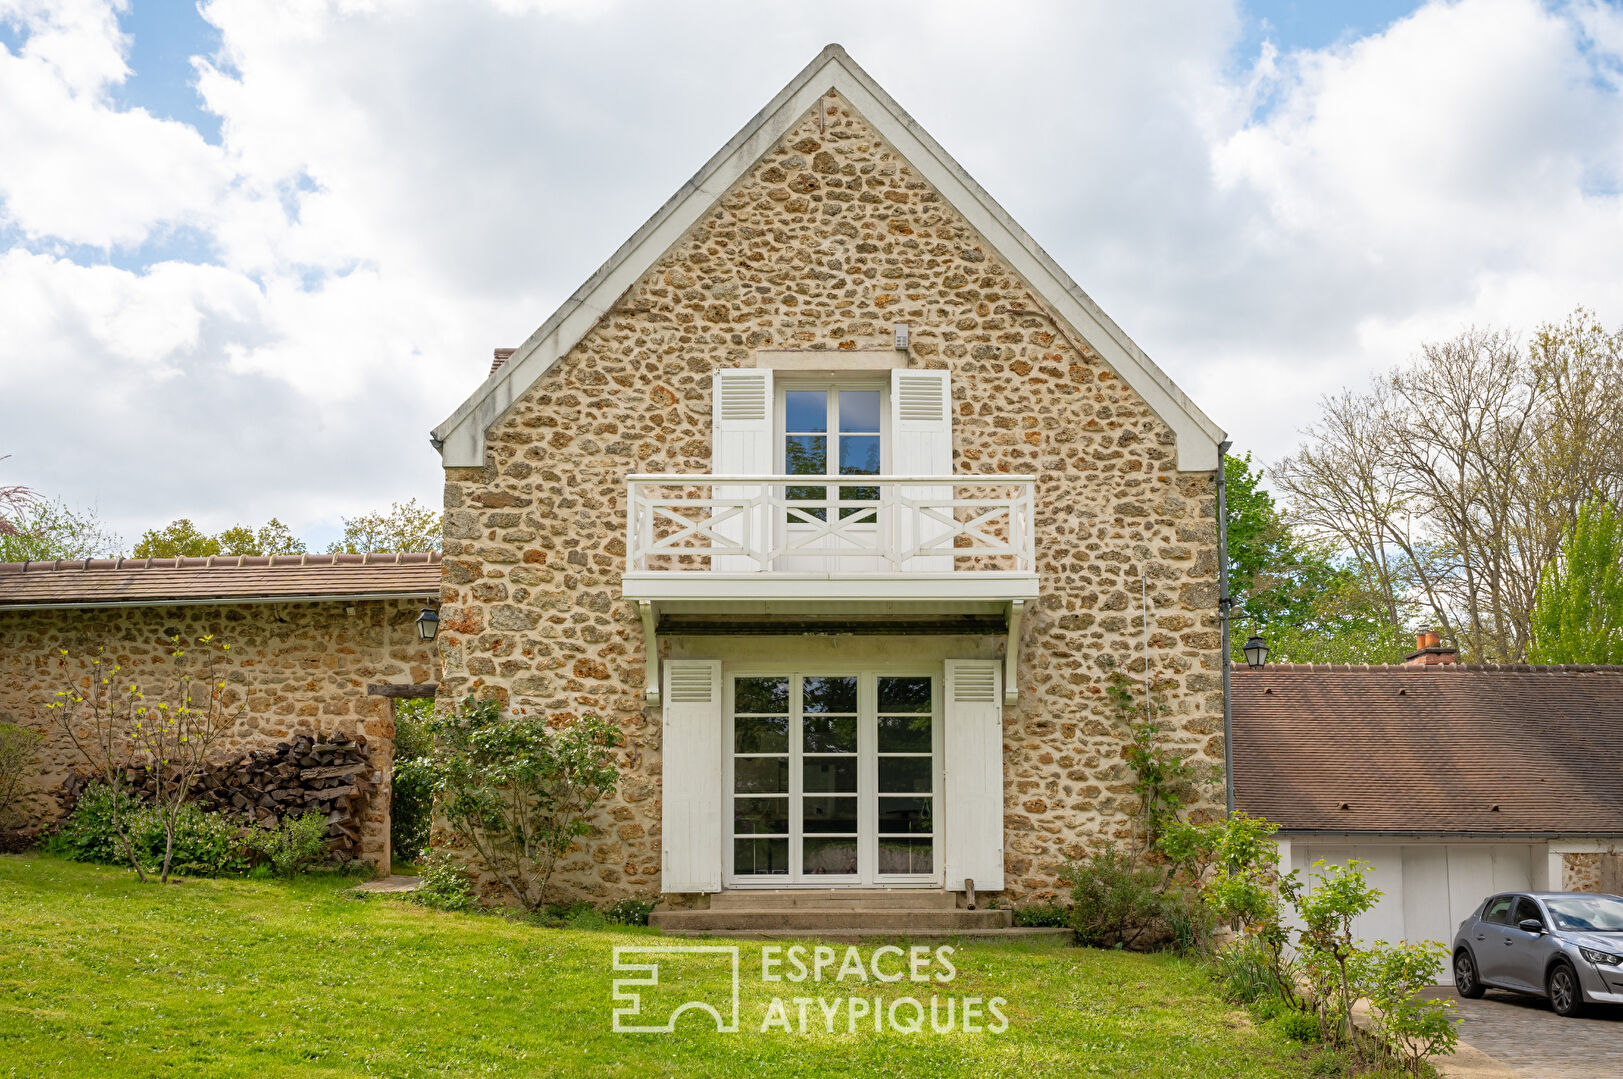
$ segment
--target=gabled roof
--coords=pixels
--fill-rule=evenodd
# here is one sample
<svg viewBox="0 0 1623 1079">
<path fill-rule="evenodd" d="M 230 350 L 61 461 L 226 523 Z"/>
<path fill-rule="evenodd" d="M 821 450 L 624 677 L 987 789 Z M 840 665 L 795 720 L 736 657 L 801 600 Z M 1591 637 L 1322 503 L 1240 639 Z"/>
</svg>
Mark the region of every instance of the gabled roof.
<svg viewBox="0 0 1623 1079">
<path fill-rule="evenodd" d="M 610 307 L 704 216 L 825 93 L 834 89 L 955 209 L 1080 337 L 1122 378 L 1177 435 L 1178 468 L 1189 471 L 1215 470 L 1223 432 L 1197 407 L 915 120 L 836 44 L 829 45 L 664 205 L 642 227 L 502 364 L 432 435 L 446 467 L 479 467 L 485 463 L 485 434 L 524 392 L 576 344 L 606 314 Z"/>
<path fill-rule="evenodd" d="M 439 597 L 441 557 L 438 553 L 372 553 L 265 556 L 216 556 L 192 558 L 110 559 L 0 563 L 0 610 L 150 606 L 302 600 L 362 600 Z"/>
<path fill-rule="evenodd" d="M 1623 835 L 1623 666 L 1447 665 L 1419 666 L 1274 665 L 1231 672 L 1235 806 L 1295 832 L 1437 835 Z"/>
</svg>

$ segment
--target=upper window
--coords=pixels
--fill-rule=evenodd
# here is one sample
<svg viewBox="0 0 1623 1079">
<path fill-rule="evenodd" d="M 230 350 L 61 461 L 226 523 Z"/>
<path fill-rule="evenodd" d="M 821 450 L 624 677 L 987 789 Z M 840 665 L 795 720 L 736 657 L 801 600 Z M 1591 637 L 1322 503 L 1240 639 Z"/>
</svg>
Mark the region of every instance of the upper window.
<svg viewBox="0 0 1623 1079">
<path fill-rule="evenodd" d="M 783 474 L 816 477 L 878 476 L 882 471 L 884 456 L 885 398 L 888 392 L 882 386 L 839 384 L 834 385 L 788 384 L 781 387 L 778 411 Z M 788 487 L 787 500 L 812 504 L 791 509 L 790 521 L 827 520 L 828 509 L 837 508 L 839 517 L 874 514 L 871 508 L 851 503 L 877 502 L 879 497 L 878 487 L 858 485 L 797 485 Z"/>
</svg>

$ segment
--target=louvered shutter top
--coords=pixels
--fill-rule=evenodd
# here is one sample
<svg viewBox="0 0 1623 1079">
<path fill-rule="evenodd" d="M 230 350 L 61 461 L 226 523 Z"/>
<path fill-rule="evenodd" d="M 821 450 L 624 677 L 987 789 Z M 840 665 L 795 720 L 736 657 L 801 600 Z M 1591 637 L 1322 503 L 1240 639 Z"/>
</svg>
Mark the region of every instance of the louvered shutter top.
<svg viewBox="0 0 1623 1079">
<path fill-rule="evenodd" d="M 896 372 L 893 391 L 896 395 L 896 416 L 904 423 L 940 424 L 946 421 L 949 405 L 945 372 Z"/>
<path fill-rule="evenodd" d="M 987 704 L 996 703 L 998 673 L 994 664 L 953 664 L 949 670 L 951 684 L 949 688 L 950 700 L 956 704 Z"/>
<path fill-rule="evenodd" d="M 726 370 L 717 372 L 715 383 L 715 413 L 719 425 L 726 426 L 766 423 L 770 417 L 772 389 L 770 372 L 753 370 Z"/>
<path fill-rule="evenodd" d="M 716 684 L 716 666 L 710 663 L 687 663 L 675 661 L 669 664 L 670 690 L 670 702 L 675 703 L 706 704 L 715 703 L 718 688 Z"/>
</svg>

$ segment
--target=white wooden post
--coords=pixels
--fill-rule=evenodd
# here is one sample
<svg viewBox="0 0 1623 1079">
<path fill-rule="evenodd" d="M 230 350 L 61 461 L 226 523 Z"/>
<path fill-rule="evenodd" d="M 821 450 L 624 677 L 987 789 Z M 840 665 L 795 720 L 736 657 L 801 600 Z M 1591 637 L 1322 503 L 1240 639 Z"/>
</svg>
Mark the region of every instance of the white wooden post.
<svg viewBox="0 0 1623 1079">
<path fill-rule="evenodd" d="M 979 891 L 998 891 L 1004 888 L 1003 742 L 1001 676 L 998 660 L 946 660 L 944 760 L 945 769 L 944 814 L 944 874 L 947 888 L 957 888 L 968 878 Z"/>
<path fill-rule="evenodd" d="M 720 661 L 673 660 L 664 664 L 661 833 L 663 893 L 717 892 L 721 889 L 724 792 L 722 788 L 722 706 L 723 687 Z"/>
</svg>

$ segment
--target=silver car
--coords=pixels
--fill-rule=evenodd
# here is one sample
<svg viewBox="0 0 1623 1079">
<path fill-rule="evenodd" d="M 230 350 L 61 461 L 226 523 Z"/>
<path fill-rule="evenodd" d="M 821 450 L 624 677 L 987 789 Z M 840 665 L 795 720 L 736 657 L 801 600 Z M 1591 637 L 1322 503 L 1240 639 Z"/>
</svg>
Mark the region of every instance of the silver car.
<svg viewBox="0 0 1623 1079">
<path fill-rule="evenodd" d="M 1499 988 L 1548 997 L 1554 1011 L 1563 1016 L 1579 1015 L 1587 1003 L 1623 1004 L 1623 898 L 1613 895 L 1570 892 L 1501 893 L 1488 898 L 1461 924 L 1453 944 L 1453 967 L 1456 991 L 1463 997 L 1480 998 L 1486 988 Z"/>
</svg>

